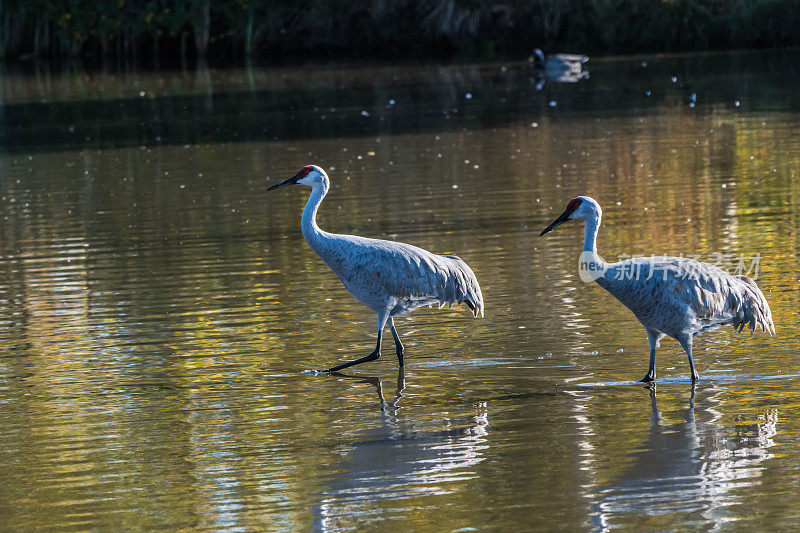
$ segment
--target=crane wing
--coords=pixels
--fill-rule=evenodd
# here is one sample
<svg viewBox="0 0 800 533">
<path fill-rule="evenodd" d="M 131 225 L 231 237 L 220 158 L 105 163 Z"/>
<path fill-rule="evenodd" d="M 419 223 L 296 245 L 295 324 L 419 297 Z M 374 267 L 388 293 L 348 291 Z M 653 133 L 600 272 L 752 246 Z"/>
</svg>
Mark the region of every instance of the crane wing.
<svg viewBox="0 0 800 533">
<path fill-rule="evenodd" d="M 360 301 L 373 308 L 384 299 L 396 306 L 394 315 L 425 305 L 436 303 L 440 306 L 466 302 L 475 317 L 479 313 L 483 314 L 483 298 L 478 282 L 472 270 L 462 259 L 452 255 L 437 255 L 415 246 L 396 242 L 345 235 L 336 235 L 336 251 L 324 250 L 319 254 L 343 282 L 346 288 Z"/>
<path fill-rule="evenodd" d="M 600 284 L 631 309 L 640 321 L 646 324 L 658 323 L 664 325 L 660 330 L 669 329 L 669 324 L 674 323 L 676 328 L 682 320 L 694 320 L 698 322 L 700 332 L 730 323 L 740 332 L 746 325 L 753 332 L 757 326 L 768 333 L 774 333 L 774 327 L 768 303 L 754 281 L 747 277 L 731 275 L 713 265 L 685 258 L 665 257 L 661 258 L 636 258 L 610 265 Z"/>
</svg>

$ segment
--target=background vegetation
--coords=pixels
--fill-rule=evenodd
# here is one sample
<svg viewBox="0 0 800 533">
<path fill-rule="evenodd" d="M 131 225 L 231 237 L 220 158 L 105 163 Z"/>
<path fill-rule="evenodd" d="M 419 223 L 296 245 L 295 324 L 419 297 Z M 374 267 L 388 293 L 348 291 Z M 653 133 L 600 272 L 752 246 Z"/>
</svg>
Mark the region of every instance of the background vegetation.
<svg viewBox="0 0 800 533">
<path fill-rule="evenodd" d="M 134 65 L 207 59 L 215 62 L 252 59 L 274 63 L 299 58 L 388 58 L 425 56 L 479 58 L 526 56 L 534 46 L 607 53 L 694 50 L 717 48 L 792 46 L 800 41 L 796 28 L 800 25 L 800 2 L 793 0 L 400 0 L 11 0 L 0 3 L 0 55 L 8 59 L 44 58 L 59 61 L 79 58 L 105 64 Z"/>
</svg>

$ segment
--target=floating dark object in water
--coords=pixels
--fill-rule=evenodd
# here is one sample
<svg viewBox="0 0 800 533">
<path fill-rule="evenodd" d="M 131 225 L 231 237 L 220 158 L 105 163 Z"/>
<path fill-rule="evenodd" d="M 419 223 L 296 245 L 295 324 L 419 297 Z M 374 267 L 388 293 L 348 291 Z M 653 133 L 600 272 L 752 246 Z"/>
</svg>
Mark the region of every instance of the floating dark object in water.
<svg viewBox="0 0 800 533">
<path fill-rule="evenodd" d="M 564 83 L 573 83 L 589 77 L 589 71 L 583 69 L 583 65 L 589 60 L 588 56 L 576 54 L 556 54 L 545 56 L 541 49 L 536 48 L 529 60 L 532 62 L 534 74 L 539 78 L 545 78 Z"/>
</svg>

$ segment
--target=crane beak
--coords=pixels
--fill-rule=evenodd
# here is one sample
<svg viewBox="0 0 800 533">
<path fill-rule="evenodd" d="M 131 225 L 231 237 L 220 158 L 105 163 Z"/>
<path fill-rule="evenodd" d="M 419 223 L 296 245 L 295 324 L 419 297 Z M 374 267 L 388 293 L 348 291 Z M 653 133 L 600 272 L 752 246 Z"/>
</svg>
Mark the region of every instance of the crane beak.
<svg viewBox="0 0 800 533">
<path fill-rule="evenodd" d="M 556 219 L 540 233 L 540 237 L 547 233 L 564 223 L 570 220 L 569 216 L 570 216 L 571 212 L 564 211 L 560 216 Z"/>
<path fill-rule="evenodd" d="M 299 173 L 277 184 L 272 186 L 267 189 L 268 191 L 291 185 L 296 184 L 301 177 Z"/>
</svg>

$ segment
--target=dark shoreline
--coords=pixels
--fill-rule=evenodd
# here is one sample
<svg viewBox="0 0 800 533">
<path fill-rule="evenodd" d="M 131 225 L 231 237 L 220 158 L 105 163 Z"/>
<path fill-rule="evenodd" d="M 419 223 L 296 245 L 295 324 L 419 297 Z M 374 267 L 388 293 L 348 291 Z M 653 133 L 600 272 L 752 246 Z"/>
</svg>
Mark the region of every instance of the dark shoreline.
<svg viewBox="0 0 800 533">
<path fill-rule="evenodd" d="M 82 0 L 67 0 L 55 3 L 42 0 L 4 2 L 0 16 L 0 58 L 12 63 L 44 62 L 56 67 L 77 64 L 90 69 L 189 68 L 201 61 L 213 66 L 316 64 L 421 60 L 446 61 L 520 60 L 526 58 L 535 46 L 550 51 L 611 55 L 786 47 L 800 46 L 800 3 L 789 0 L 712 0 L 692 1 L 628 0 L 617 3 L 600 3 L 587 0 L 536 0 L 510 3 L 445 0 L 324 1 L 288 2 L 241 0 L 172 0 L 99 3 Z"/>
</svg>

